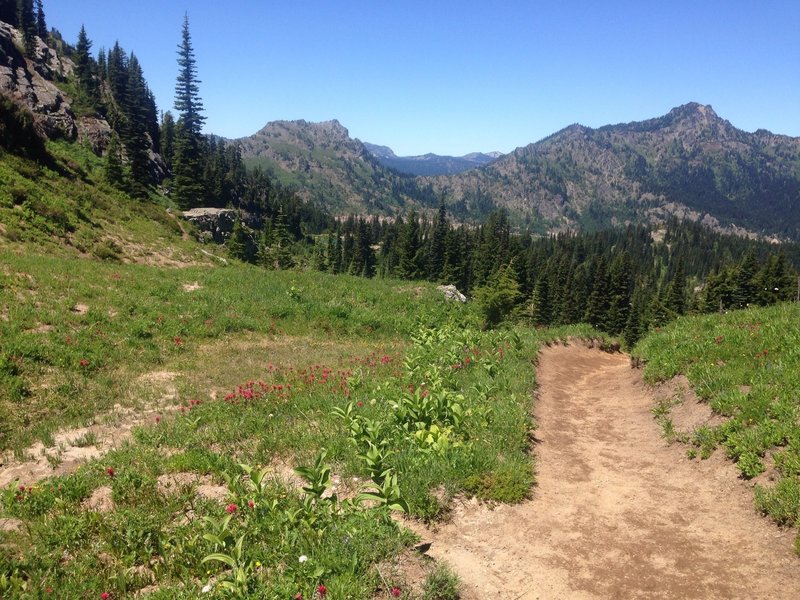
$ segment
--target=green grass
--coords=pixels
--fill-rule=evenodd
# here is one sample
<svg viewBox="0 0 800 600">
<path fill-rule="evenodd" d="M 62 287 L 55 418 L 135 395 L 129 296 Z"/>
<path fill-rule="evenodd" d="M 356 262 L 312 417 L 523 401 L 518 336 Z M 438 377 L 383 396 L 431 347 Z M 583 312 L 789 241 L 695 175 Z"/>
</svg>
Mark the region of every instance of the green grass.
<svg viewBox="0 0 800 600">
<path fill-rule="evenodd" d="M 663 381 L 679 374 L 685 374 L 700 397 L 709 402 L 713 410 L 727 419 L 718 426 L 699 428 L 690 439 L 700 457 L 707 457 L 717 448 L 722 448 L 736 463 L 743 477 L 752 479 L 767 469 L 766 456 L 771 455 L 778 477 L 775 487 L 756 486 L 756 504 L 760 510 L 782 524 L 800 526 L 800 326 L 800 304 L 786 303 L 774 307 L 736 311 L 723 315 L 681 318 L 658 332 L 650 334 L 635 348 L 634 355 L 646 361 L 645 378 L 651 382 Z"/>
<path fill-rule="evenodd" d="M 334 597 L 369 598 L 379 584 L 373 565 L 394 556 L 414 540 L 390 519 L 385 509 L 344 500 L 327 500 L 283 482 L 279 476 L 293 465 L 310 464 L 322 453 L 346 493 L 371 480 L 374 494 L 388 476 L 365 463 L 363 441 L 337 412 L 349 406 L 358 418 L 379 424 L 380 434 L 371 440 L 384 449 L 383 466 L 396 475 L 396 496 L 414 515 L 431 520 L 446 511 L 451 496 L 465 490 L 488 499 L 516 502 L 527 496 L 533 479 L 528 440 L 532 424 L 528 415 L 536 340 L 532 333 L 478 332 L 470 307 L 449 305 L 431 287 L 302 273 L 268 273 L 249 267 L 166 269 L 48 257 L 4 255 L 3 308 L 15 317 L 2 321 L 6 379 L 17 392 L 3 400 L 8 443 L 20 445 L 60 426 L 85 420 L 119 403 L 132 403 L 142 375 L 157 369 L 175 373 L 178 406 L 135 430 L 133 440 L 73 473 L 20 490 L 15 484 L 4 491 L 1 515 L 22 521 L 23 533 L 0 533 L 0 591 L 6 597 L 24 597 L 57 588 L 62 597 L 95 597 L 105 590 L 120 598 L 155 583 L 155 597 L 193 597 L 209 581 L 215 590 L 207 597 L 227 597 L 223 582 L 241 597 L 311 597 L 316 586 L 324 584 Z M 158 478 L 170 473 L 193 473 L 227 487 L 227 500 L 238 508 L 228 521 L 224 505 L 196 496 L 197 479 L 172 495 L 159 492 Z M 397 401 L 425 397 L 408 388 L 439 394 L 449 403 L 429 421 L 397 418 Z M 86 510 L 85 502 L 108 485 L 115 509 L 101 513 Z M 264 480 L 245 477 L 240 464 L 267 465 Z M 444 577 L 428 586 L 427 598 L 439 587 L 449 594 L 454 582 Z M 442 431 L 434 442 L 416 434 Z M 459 403 L 461 418 L 451 420 L 453 404 Z M 324 477 L 321 489 L 333 489 L 333 481 Z"/>
</svg>

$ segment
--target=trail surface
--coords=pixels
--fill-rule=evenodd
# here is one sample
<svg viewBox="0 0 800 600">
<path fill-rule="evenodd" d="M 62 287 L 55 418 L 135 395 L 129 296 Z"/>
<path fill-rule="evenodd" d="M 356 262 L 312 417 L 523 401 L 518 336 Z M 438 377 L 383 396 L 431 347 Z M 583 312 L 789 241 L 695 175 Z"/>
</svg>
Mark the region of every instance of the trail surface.
<svg viewBox="0 0 800 600">
<path fill-rule="evenodd" d="M 453 520 L 434 532 L 421 532 L 432 544 L 428 553 L 449 563 L 464 581 L 464 600 L 495 598 L 517 599 L 743 598 L 779 599 L 800 598 L 800 560 L 792 552 L 793 532 L 778 528 L 754 513 L 752 488 L 736 478 L 736 471 L 717 453 L 708 461 L 689 461 L 682 446 L 666 444 L 650 412 L 654 399 L 625 354 L 609 354 L 577 345 L 546 348 L 540 356 L 538 371 L 539 391 L 535 415 L 539 427 L 536 433 L 537 483 L 532 500 L 519 505 L 490 508 L 471 501 L 457 507 Z"/>
</svg>

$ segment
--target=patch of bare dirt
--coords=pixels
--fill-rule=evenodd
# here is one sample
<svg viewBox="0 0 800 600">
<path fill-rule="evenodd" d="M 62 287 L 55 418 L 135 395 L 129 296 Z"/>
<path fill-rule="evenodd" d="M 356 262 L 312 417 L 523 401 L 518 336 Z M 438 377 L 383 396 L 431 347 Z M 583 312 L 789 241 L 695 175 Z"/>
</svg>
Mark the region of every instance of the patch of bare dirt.
<svg viewBox="0 0 800 600">
<path fill-rule="evenodd" d="M 669 416 L 677 433 L 691 434 L 701 426 L 713 427 L 724 423 L 726 419 L 713 411 L 708 403 L 697 396 L 686 377 L 680 375 L 660 384 L 653 389 L 653 395 L 656 400 L 665 400 L 673 402 L 670 411 Z"/>
<path fill-rule="evenodd" d="M 222 503 L 226 502 L 230 493 L 226 486 L 213 484 L 212 476 L 189 472 L 163 474 L 157 478 L 157 490 L 163 495 L 173 495 L 178 493 L 183 489 L 189 487 L 193 487 L 197 496 L 206 499 Z"/>
<path fill-rule="evenodd" d="M 115 507 L 115 504 L 112 497 L 112 490 L 111 486 L 103 486 L 94 490 L 91 496 L 83 502 L 82 507 L 87 510 L 100 513 L 105 513 L 113 511 Z"/>
<path fill-rule="evenodd" d="M 22 521 L 18 519 L 14 518 L 0 518 L 0 531 L 7 532 L 14 532 L 23 530 L 24 525 Z"/>
<path fill-rule="evenodd" d="M 433 531 L 422 531 L 423 538 L 432 542 L 429 555 L 449 562 L 464 582 L 464 600 L 492 598 L 534 599 L 667 598 L 800 598 L 800 560 L 791 550 L 794 531 L 779 528 L 754 513 L 751 487 L 737 478 L 735 468 L 718 451 L 707 461 L 689 461 L 682 446 L 667 444 L 650 412 L 655 400 L 626 355 L 605 353 L 574 345 L 548 347 L 539 356 L 539 391 L 535 414 L 537 422 L 537 486 L 532 500 L 518 505 L 490 507 L 469 501 L 456 507 L 452 521 Z"/>
<path fill-rule="evenodd" d="M 134 428 L 148 422 L 153 422 L 163 414 L 176 408 L 159 404 L 137 410 L 116 405 L 113 411 L 95 419 L 93 425 L 65 430 L 53 434 L 53 446 L 46 446 L 39 441 L 24 452 L 25 460 L 16 460 L 10 452 L 0 455 L 0 489 L 17 480 L 24 485 L 31 485 L 48 477 L 71 473 L 90 460 L 100 458 L 112 449 L 118 448 L 130 438 Z M 142 376 L 145 382 L 159 387 L 163 394 L 160 401 L 166 403 L 175 399 L 177 392 L 171 381 L 175 373 L 157 372 Z"/>
<path fill-rule="evenodd" d="M 197 282 L 192 282 L 194 283 L 189 283 L 183 284 L 182 288 L 184 292 L 188 293 L 202 289 L 202 286 Z"/>
</svg>

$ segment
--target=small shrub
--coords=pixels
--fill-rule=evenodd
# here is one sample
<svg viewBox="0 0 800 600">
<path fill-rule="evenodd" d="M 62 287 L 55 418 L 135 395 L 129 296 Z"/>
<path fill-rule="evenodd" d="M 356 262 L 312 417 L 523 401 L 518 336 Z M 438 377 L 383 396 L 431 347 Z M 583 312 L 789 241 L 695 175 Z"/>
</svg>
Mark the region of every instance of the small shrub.
<svg viewBox="0 0 800 600">
<path fill-rule="evenodd" d="M 471 475 L 464 480 L 464 487 L 467 492 L 481 499 L 507 503 L 517 503 L 529 497 L 530 489 L 533 484 L 533 476 L 530 469 L 521 469 L 517 464 L 503 464 L 496 469 L 480 475 Z"/>
<path fill-rule="evenodd" d="M 424 584 L 422 596 L 422 600 L 456 600 L 460 597 L 459 590 L 459 580 L 456 574 L 446 565 L 440 564 L 428 573 Z"/>
<path fill-rule="evenodd" d="M 93 255 L 102 260 L 117 262 L 121 260 L 122 250 L 116 242 L 107 238 L 102 240 L 93 247 L 92 251 Z"/>
</svg>

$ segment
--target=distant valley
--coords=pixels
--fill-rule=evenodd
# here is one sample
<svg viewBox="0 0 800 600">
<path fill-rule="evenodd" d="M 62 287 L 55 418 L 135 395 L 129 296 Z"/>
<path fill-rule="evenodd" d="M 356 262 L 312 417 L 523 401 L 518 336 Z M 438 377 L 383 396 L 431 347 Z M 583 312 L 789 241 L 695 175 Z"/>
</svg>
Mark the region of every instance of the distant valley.
<svg viewBox="0 0 800 600">
<path fill-rule="evenodd" d="M 488 165 L 504 155 L 500 152 L 475 152 L 459 157 L 437 155 L 432 153 L 416 156 L 397 156 L 391 148 L 365 142 L 364 146 L 381 164 L 402 173 L 419 176 L 454 175 L 470 169 Z"/>
</svg>

